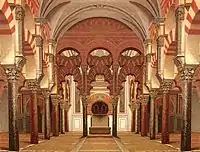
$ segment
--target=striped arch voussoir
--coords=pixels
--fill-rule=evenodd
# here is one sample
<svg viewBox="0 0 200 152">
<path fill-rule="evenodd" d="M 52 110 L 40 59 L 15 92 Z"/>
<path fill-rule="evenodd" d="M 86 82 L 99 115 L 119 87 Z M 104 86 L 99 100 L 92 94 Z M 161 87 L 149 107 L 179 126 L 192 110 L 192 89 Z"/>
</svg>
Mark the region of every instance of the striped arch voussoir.
<svg viewBox="0 0 200 152">
<path fill-rule="evenodd" d="M 175 0 L 162 0 L 161 3 L 161 7 L 163 16 L 166 16 L 168 13 L 171 7 L 175 2 Z"/>
<path fill-rule="evenodd" d="M 34 37 L 30 31 L 26 29 L 25 30 L 25 46 L 24 53 L 26 56 L 33 55 L 35 52 L 35 44 Z"/>
<path fill-rule="evenodd" d="M 11 34 L 15 32 L 15 25 L 14 16 L 9 5 L 8 1 L 6 0 L 0 0 L 0 10 L 4 15 L 7 21 L 9 26 L 9 31 L 5 34 Z"/>
<path fill-rule="evenodd" d="M 27 5 L 28 5 L 33 16 L 37 16 L 36 15 L 39 9 L 39 5 L 37 1 L 38 0 L 27 0 L 25 1 Z"/>
<path fill-rule="evenodd" d="M 191 27 L 196 15 L 200 10 L 200 1 L 198 0 L 193 0 L 191 4 L 191 7 L 190 7 L 186 17 L 185 28 L 185 32 L 189 34 L 200 34 L 200 30 L 198 29 L 191 29 Z"/>
<path fill-rule="evenodd" d="M 175 53 L 176 50 L 175 49 L 175 40 L 176 42 L 175 38 L 176 34 L 175 36 L 176 32 L 175 34 L 175 28 L 171 30 L 165 38 L 165 54 L 168 55 L 175 55 L 176 51 Z"/>
</svg>

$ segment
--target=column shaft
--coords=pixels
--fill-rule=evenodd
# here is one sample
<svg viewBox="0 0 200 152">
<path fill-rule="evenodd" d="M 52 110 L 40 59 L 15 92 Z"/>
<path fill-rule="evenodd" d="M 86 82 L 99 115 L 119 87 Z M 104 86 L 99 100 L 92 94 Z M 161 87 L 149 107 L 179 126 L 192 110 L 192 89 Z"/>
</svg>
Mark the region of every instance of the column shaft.
<svg viewBox="0 0 200 152">
<path fill-rule="evenodd" d="M 169 121 L 169 94 L 165 92 L 163 92 L 163 101 L 162 116 L 162 134 L 161 138 L 162 144 L 169 144 L 169 123 L 168 125 Z"/>
<path fill-rule="evenodd" d="M 64 105 L 62 105 L 63 103 L 60 105 L 60 130 L 61 134 L 65 134 L 65 112 Z"/>
<path fill-rule="evenodd" d="M 190 151 L 191 149 L 191 104 L 192 88 L 192 81 L 190 80 L 183 80 L 183 119 L 181 135 L 181 150 L 184 151 Z"/>
<path fill-rule="evenodd" d="M 132 112 L 132 119 L 131 128 L 131 132 L 135 132 L 135 109 L 133 109 Z"/>
<path fill-rule="evenodd" d="M 54 103 L 52 107 L 52 111 L 53 115 L 52 118 L 53 129 L 52 127 L 53 131 L 52 129 L 53 135 L 54 136 L 59 136 L 59 119 L 58 104 L 56 103 Z"/>
<path fill-rule="evenodd" d="M 19 149 L 19 134 L 18 130 L 17 109 L 17 94 L 16 90 L 17 90 L 16 86 L 16 82 L 17 72 L 15 68 L 10 68 L 12 69 L 8 69 L 7 73 L 8 79 L 8 103 L 9 123 L 9 151 L 18 151 Z M 12 75 L 13 74 L 15 75 Z"/>
<path fill-rule="evenodd" d="M 112 130 L 112 136 L 117 137 L 117 104 L 113 104 L 113 117 Z"/>
<path fill-rule="evenodd" d="M 155 98 L 152 94 L 151 96 L 150 103 L 150 130 L 149 128 L 150 136 L 150 140 L 152 140 L 156 138 L 155 129 L 155 102 L 154 104 L 155 100 L 154 102 Z"/>
<path fill-rule="evenodd" d="M 65 132 L 69 132 L 69 128 L 68 123 L 69 125 L 68 120 L 68 112 L 65 108 Z"/>
<path fill-rule="evenodd" d="M 31 97 L 31 144 L 38 144 L 38 116 L 37 101 L 37 92 L 35 89 L 33 92 L 32 90 Z"/>
<path fill-rule="evenodd" d="M 147 119 L 148 105 L 146 104 L 142 104 L 142 119 L 141 117 L 142 120 L 141 125 L 142 123 L 141 130 L 141 136 L 147 136 L 147 131 L 148 133 L 147 128 Z"/>
<path fill-rule="evenodd" d="M 85 103 L 83 103 L 83 137 L 87 137 L 88 133 L 87 126 L 87 104 Z"/>
<path fill-rule="evenodd" d="M 50 111 L 50 105 L 49 96 L 50 95 L 46 94 L 45 99 L 45 124 L 44 135 L 45 139 L 48 139 L 49 141 L 50 137 L 50 132 L 51 126 Z"/>
<path fill-rule="evenodd" d="M 136 110 L 135 114 L 136 113 L 135 119 L 136 117 L 136 119 L 135 123 L 136 121 L 135 125 L 136 123 L 135 129 L 135 133 L 138 134 L 139 134 L 140 130 L 140 105 L 137 105 Z"/>
</svg>

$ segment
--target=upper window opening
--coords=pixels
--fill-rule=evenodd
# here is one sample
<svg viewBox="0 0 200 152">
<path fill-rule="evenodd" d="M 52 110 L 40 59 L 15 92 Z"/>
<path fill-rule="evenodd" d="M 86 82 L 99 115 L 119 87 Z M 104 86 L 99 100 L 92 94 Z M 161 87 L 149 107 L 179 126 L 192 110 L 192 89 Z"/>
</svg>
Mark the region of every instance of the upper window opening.
<svg viewBox="0 0 200 152">
<path fill-rule="evenodd" d="M 125 50 L 122 54 L 122 56 L 126 56 L 130 57 L 139 56 L 140 54 L 137 50 L 133 49 L 129 49 Z"/>
<path fill-rule="evenodd" d="M 79 53 L 72 49 L 67 49 L 61 52 L 62 57 L 63 56 L 70 57 L 74 56 L 78 56 L 79 54 Z"/>
<path fill-rule="evenodd" d="M 110 53 L 104 49 L 97 49 L 93 51 L 90 53 L 92 56 L 102 57 L 105 56 L 109 56 Z"/>
</svg>

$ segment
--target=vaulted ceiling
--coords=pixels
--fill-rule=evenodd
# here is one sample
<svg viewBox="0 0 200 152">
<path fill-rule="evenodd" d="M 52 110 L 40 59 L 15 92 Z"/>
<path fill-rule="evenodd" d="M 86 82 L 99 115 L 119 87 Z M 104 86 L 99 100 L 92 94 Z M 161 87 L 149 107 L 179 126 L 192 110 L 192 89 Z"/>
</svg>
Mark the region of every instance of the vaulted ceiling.
<svg viewBox="0 0 200 152">
<path fill-rule="evenodd" d="M 125 24 L 130 28 L 143 40 L 148 38 L 148 29 L 150 25 L 155 18 L 161 16 L 160 5 L 160 0 L 70 0 L 40 0 L 40 16 L 47 18 L 50 24 L 52 31 L 51 36 L 57 39 L 61 38 L 63 32 L 66 31 L 78 22 L 88 18 L 97 17 L 107 17 L 115 19 Z"/>
</svg>

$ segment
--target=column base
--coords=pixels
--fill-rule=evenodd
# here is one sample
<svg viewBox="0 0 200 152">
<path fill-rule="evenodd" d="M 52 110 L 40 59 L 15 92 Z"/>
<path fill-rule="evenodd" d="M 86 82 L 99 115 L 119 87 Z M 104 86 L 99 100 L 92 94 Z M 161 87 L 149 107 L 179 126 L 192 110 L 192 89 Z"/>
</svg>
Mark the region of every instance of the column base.
<svg viewBox="0 0 200 152">
<path fill-rule="evenodd" d="M 169 137 L 162 137 L 161 142 L 163 144 L 169 144 Z"/>
<path fill-rule="evenodd" d="M 39 143 L 38 139 L 31 139 L 31 142 L 29 143 L 34 144 L 38 144 Z"/>
</svg>

